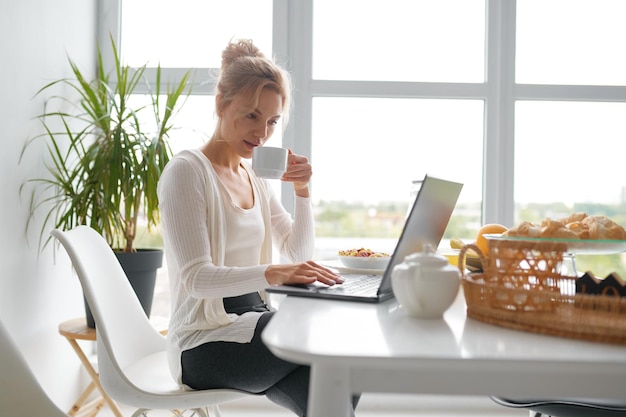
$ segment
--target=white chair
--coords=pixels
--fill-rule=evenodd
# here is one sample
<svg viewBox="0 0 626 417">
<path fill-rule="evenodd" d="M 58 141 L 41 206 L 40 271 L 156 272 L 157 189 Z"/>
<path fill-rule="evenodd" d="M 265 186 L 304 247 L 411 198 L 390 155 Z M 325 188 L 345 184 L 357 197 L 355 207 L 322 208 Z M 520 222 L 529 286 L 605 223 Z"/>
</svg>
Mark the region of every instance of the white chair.
<svg viewBox="0 0 626 417">
<path fill-rule="evenodd" d="M 607 400 L 595 399 L 573 398 L 531 399 L 513 399 L 498 397 L 491 397 L 493 401 L 504 406 L 529 410 L 530 417 L 626 417 L 626 400 Z"/>
<path fill-rule="evenodd" d="M 46 394 L 2 322 L 0 324 L 0 416 L 59 417 L 67 417 L 67 415 L 56 406 Z"/>
<path fill-rule="evenodd" d="M 85 297 L 92 311 L 96 324 L 98 365 L 101 384 L 106 392 L 116 401 L 137 408 L 132 417 L 145 416 L 152 409 L 171 410 L 175 416 L 182 416 L 186 409 L 202 417 L 208 416 L 208 408 L 212 408 L 216 416 L 221 416 L 218 404 L 254 395 L 234 390 L 223 389 L 190 391 L 180 389 L 170 373 L 166 355 L 166 339 L 152 325 L 143 310 L 124 272 L 111 249 L 103 237 L 90 227 L 78 226 L 70 231 L 55 230 L 50 233 L 61 242 L 69 255 L 82 286 Z"/>
</svg>

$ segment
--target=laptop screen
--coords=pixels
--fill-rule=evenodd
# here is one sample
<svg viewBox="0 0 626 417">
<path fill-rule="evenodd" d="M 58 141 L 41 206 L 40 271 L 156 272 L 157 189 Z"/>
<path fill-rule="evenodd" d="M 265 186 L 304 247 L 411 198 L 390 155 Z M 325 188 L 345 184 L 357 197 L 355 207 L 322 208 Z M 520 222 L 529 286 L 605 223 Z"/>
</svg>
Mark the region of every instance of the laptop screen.
<svg viewBox="0 0 626 417">
<path fill-rule="evenodd" d="M 393 254 L 385 271 L 379 294 L 391 291 L 391 274 L 395 265 L 403 262 L 404 258 L 412 253 L 421 252 L 426 245 L 431 245 L 434 251 L 438 246 L 443 236 L 461 191 L 463 184 L 440 179 L 426 175 L 424 179 L 410 211 Z"/>
</svg>

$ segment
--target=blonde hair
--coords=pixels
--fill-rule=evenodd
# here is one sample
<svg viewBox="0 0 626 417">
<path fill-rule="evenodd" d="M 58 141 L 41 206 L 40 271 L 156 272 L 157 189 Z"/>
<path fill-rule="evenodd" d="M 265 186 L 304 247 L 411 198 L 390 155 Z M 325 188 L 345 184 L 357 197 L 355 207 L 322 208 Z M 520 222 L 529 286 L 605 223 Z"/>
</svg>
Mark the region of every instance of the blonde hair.
<svg viewBox="0 0 626 417">
<path fill-rule="evenodd" d="M 221 104 L 222 108 L 230 104 L 238 94 L 250 94 L 255 107 L 257 103 L 262 90 L 268 88 L 280 95 L 282 99 L 284 127 L 288 121 L 291 99 L 291 81 L 289 73 L 263 54 L 253 43 L 252 40 L 242 39 L 235 41 L 231 41 L 223 51 L 222 56 L 221 72 L 218 78 L 216 92 L 222 96 Z M 222 110 L 218 108 L 218 114 Z"/>
</svg>

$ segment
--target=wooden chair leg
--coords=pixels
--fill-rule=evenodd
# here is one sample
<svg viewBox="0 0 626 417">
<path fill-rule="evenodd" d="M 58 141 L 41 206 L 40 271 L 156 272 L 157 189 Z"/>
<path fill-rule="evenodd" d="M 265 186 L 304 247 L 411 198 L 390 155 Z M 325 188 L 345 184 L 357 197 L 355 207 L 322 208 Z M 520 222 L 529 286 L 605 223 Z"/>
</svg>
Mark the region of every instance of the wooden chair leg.
<svg viewBox="0 0 626 417">
<path fill-rule="evenodd" d="M 100 397 L 95 399 L 88 403 L 81 406 L 79 411 L 76 413 L 75 417 L 95 417 L 98 413 L 104 406 L 105 402 L 104 398 Z"/>
<path fill-rule="evenodd" d="M 92 382 L 98 390 L 100 394 L 111 410 L 116 417 L 123 417 L 123 416 L 118 406 L 108 395 L 104 390 L 101 385 L 99 380 L 99 376 L 93 367 L 81 348 L 76 340 L 67 338 L 68 341 L 72 347 L 92 380 Z"/>
<path fill-rule="evenodd" d="M 82 393 L 76 400 L 68 412 L 68 416 L 74 417 L 78 412 L 81 408 L 87 399 L 91 394 L 95 388 L 95 385 L 92 380 Z"/>
</svg>

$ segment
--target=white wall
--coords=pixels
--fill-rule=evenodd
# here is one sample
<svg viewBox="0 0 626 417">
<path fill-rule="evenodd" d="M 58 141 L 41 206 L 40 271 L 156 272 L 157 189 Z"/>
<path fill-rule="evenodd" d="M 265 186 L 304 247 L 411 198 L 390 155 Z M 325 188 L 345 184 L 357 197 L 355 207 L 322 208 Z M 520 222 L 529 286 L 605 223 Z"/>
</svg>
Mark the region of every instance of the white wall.
<svg viewBox="0 0 626 417">
<path fill-rule="evenodd" d="M 97 0 L 0 0 L 0 174 L 0 218 L 2 222 L 0 245 L 0 319 L 13 335 L 42 385 L 52 399 L 64 409 L 70 406 L 78 392 L 80 378 L 84 384 L 84 375 L 70 345 L 56 332 L 60 321 L 84 315 L 80 285 L 72 273 L 66 254 L 60 249 L 54 261 L 51 246 L 38 257 L 35 232 L 26 240 L 24 229 L 28 213 L 27 200 L 19 197 L 20 184 L 27 178 L 45 174 L 42 158 L 45 153 L 41 147 L 30 148 L 26 158 L 19 162 L 20 153 L 26 140 L 40 131 L 40 125 L 32 118 L 43 110 L 43 97 L 33 98 L 38 89 L 51 80 L 69 75 L 68 54 L 87 72 L 93 72 L 94 66 Z"/>
</svg>

